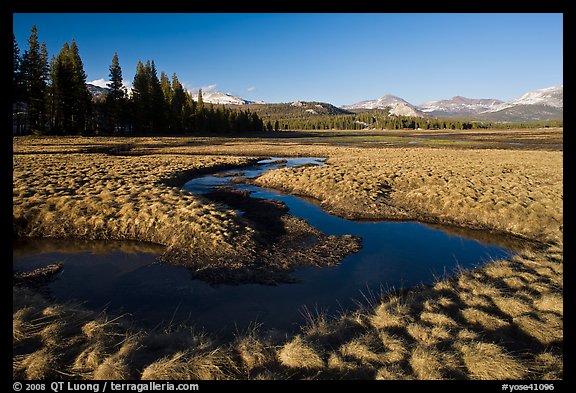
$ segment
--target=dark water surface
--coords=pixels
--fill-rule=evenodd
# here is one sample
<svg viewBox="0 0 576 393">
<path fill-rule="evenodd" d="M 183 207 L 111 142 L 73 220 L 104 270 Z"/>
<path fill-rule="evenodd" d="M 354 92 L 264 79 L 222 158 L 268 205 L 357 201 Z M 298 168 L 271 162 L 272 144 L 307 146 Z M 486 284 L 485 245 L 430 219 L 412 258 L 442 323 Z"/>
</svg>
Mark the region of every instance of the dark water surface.
<svg viewBox="0 0 576 393">
<path fill-rule="evenodd" d="M 300 268 L 291 275 L 298 283 L 273 286 L 254 284 L 210 286 L 203 281 L 192 279 L 188 269 L 157 263 L 156 258 L 163 248 L 159 246 L 134 242 L 56 240 L 44 239 L 15 241 L 13 247 L 13 265 L 15 270 L 26 270 L 59 261 L 64 262 L 64 271 L 48 286 L 52 295 L 58 301 L 76 300 L 90 308 L 99 310 L 105 308 L 114 313 L 123 312 L 131 314 L 140 325 L 152 327 L 160 323 L 189 322 L 222 336 L 245 330 L 254 321 L 261 323 L 263 328 L 294 331 L 304 322 L 303 309 L 326 311 L 332 314 L 355 307 L 357 302 L 365 296 L 377 296 L 383 291 L 410 287 L 422 283 L 431 283 L 437 277 L 452 273 L 457 266 L 468 268 L 511 255 L 515 244 L 483 232 L 470 232 L 460 231 L 458 235 L 435 227 L 413 222 L 355 222 L 327 214 L 319 206 L 294 196 L 250 185 L 229 183 L 230 177 L 222 177 L 227 172 L 237 176 L 255 177 L 268 170 L 284 165 L 292 166 L 305 164 L 324 165 L 320 159 L 291 158 L 285 163 L 272 163 L 275 159 L 265 161 L 252 168 L 221 171 L 219 176 L 210 175 L 191 180 L 183 188 L 191 192 L 206 193 L 216 186 L 231 185 L 236 188 L 252 191 L 251 197 L 281 200 L 288 206 L 293 216 L 305 219 L 313 226 L 331 235 L 351 234 L 362 237 L 362 250 L 345 258 L 339 266 L 332 268 Z"/>
</svg>

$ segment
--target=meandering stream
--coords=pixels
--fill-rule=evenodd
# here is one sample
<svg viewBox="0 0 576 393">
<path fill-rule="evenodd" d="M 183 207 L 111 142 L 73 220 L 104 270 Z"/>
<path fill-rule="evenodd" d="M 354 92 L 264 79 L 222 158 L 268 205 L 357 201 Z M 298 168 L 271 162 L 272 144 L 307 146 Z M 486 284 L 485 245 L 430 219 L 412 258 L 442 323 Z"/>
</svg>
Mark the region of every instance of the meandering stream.
<svg viewBox="0 0 576 393">
<path fill-rule="evenodd" d="M 346 257 L 339 266 L 332 268 L 300 268 L 290 275 L 298 282 L 273 286 L 254 284 L 212 286 L 192 277 L 187 269 L 159 263 L 155 260 L 161 249 L 157 246 L 132 242 L 116 242 L 38 239 L 18 240 L 13 243 L 13 267 L 18 270 L 27 270 L 58 261 L 64 262 L 64 269 L 48 287 L 51 296 L 58 301 L 77 301 L 92 309 L 105 309 L 114 313 L 129 313 L 141 326 L 152 327 L 164 323 L 190 323 L 224 337 L 243 331 L 256 322 L 266 329 L 295 332 L 305 320 L 304 309 L 332 314 L 357 307 L 357 302 L 366 297 L 378 297 L 382 291 L 405 288 L 422 283 L 431 283 L 438 277 L 452 273 L 456 267 L 468 268 L 511 255 L 511 244 L 485 233 L 471 232 L 465 237 L 415 222 L 360 222 L 343 219 L 326 213 L 317 205 L 298 197 L 252 185 L 230 182 L 232 176 L 256 177 L 266 171 L 285 165 L 324 165 L 323 160 L 316 158 L 272 158 L 249 168 L 222 171 L 191 180 L 182 187 L 189 192 L 204 194 L 221 185 L 250 191 L 252 197 L 278 200 L 285 203 L 293 216 L 305 219 L 313 226 L 330 235 L 350 234 L 362 237 L 362 250 Z"/>
</svg>

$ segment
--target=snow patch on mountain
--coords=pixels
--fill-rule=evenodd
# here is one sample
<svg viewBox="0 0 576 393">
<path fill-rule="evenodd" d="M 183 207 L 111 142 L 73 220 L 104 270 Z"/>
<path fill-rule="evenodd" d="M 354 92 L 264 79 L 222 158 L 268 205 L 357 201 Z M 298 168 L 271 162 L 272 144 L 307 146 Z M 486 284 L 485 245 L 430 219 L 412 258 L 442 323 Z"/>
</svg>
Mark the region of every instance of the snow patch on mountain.
<svg viewBox="0 0 576 393">
<path fill-rule="evenodd" d="M 244 105 L 254 103 L 253 101 L 246 100 L 240 97 L 225 93 L 213 91 L 203 92 L 202 94 L 203 102 L 218 105 Z M 193 97 L 196 99 L 198 97 Z"/>
<path fill-rule="evenodd" d="M 343 107 L 345 109 L 382 109 L 389 108 L 390 114 L 404 116 L 423 116 L 424 113 L 416 107 L 399 97 L 391 95 L 386 95 L 374 100 L 367 100 Z"/>
<path fill-rule="evenodd" d="M 106 80 L 105 81 L 102 77 L 101 79 L 97 79 L 92 81 L 87 82 L 87 85 L 92 85 L 98 87 L 107 91 L 109 90 L 109 88 L 107 84 L 111 82 Z M 131 96 L 132 92 L 132 86 L 131 82 L 127 80 L 123 80 L 122 82 L 123 86 L 126 90 L 128 96 Z"/>
<path fill-rule="evenodd" d="M 563 108 L 563 85 L 529 91 L 516 99 L 508 102 L 503 103 L 493 108 L 484 111 L 483 113 L 489 113 L 501 111 L 505 109 L 511 108 L 523 105 L 540 105 L 555 108 Z"/>
<path fill-rule="evenodd" d="M 503 101 L 496 99 L 473 99 L 460 96 L 456 96 L 446 100 L 430 101 L 417 106 L 421 111 L 427 114 L 436 115 L 467 115 L 476 114 L 493 109 L 499 105 L 503 104 Z"/>
</svg>

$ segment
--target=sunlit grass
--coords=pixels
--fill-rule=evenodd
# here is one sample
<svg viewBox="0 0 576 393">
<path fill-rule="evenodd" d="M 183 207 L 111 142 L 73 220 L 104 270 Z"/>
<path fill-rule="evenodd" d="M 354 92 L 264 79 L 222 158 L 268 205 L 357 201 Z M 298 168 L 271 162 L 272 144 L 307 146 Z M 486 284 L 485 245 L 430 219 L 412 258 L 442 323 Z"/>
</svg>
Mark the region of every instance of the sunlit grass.
<svg viewBox="0 0 576 393">
<path fill-rule="evenodd" d="M 563 189 L 562 152 L 537 151 L 377 148 L 307 145 L 285 142 L 216 139 L 217 145 L 203 138 L 127 138 L 120 141 L 106 138 L 25 138 L 14 142 L 13 230 L 19 235 L 148 240 L 189 255 L 208 250 L 237 252 L 240 246 L 249 251 L 254 245 L 255 232 L 240 217 L 226 207 L 186 193 L 165 182 L 179 172 L 247 163 L 249 157 L 302 155 L 328 157 L 328 166 L 280 169 L 263 175 L 257 183 L 316 198 L 330 211 L 350 217 L 415 219 L 488 229 L 548 244 L 545 248 L 527 249 L 505 261 L 492 261 L 482 267 L 440 279 L 433 285 L 372 299 L 371 304 L 337 317 L 313 316 L 299 334 L 276 338 L 256 329 L 241 333 L 228 344 L 186 326 L 168 326 L 145 332 L 132 325 L 126 316 L 112 316 L 72 304 L 54 304 L 30 288 L 13 287 L 13 377 L 19 379 L 290 379 L 555 379 L 563 377 Z M 109 148 L 111 144 L 131 144 L 130 151 L 141 156 L 115 156 L 85 151 L 94 147 Z"/>
</svg>

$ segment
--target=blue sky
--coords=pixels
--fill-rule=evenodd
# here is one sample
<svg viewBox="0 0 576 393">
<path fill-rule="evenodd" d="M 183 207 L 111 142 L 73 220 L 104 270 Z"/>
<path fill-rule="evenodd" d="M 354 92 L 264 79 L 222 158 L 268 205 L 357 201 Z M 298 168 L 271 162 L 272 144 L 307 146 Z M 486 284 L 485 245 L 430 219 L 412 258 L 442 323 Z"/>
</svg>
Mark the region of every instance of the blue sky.
<svg viewBox="0 0 576 393">
<path fill-rule="evenodd" d="M 22 53 L 26 48 L 32 25 L 37 24 L 40 40 L 46 42 L 50 55 L 57 55 L 63 44 L 74 37 L 80 50 L 88 80 L 108 79 L 108 69 L 114 52 L 118 53 L 125 80 L 132 81 L 138 60 L 154 60 L 158 70 L 171 75 L 174 71 L 187 88 L 209 87 L 249 99 L 269 102 L 320 101 L 343 105 L 388 94 L 397 95 L 414 104 L 460 95 L 472 98 L 513 99 L 530 90 L 563 84 L 563 14 L 93 14 L 30 14 L 13 14 L 14 32 Z"/>
</svg>

